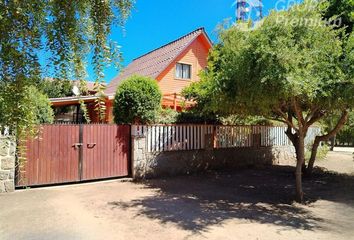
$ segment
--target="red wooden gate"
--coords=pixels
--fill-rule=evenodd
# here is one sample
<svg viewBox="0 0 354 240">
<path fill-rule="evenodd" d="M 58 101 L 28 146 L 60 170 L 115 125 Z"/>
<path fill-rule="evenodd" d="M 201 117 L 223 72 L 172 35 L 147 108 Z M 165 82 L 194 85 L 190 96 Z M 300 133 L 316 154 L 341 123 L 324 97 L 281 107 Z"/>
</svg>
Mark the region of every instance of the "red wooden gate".
<svg viewBox="0 0 354 240">
<path fill-rule="evenodd" d="M 97 124 L 93 125 L 42 125 L 40 128 L 40 133 L 37 137 L 26 142 L 25 155 L 26 161 L 18 168 L 17 175 L 17 186 L 28 186 L 45 185 L 85 181 L 127 176 L 129 173 L 130 149 L 130 126 L 108 125 L 102 125 Z"/>
</svg>

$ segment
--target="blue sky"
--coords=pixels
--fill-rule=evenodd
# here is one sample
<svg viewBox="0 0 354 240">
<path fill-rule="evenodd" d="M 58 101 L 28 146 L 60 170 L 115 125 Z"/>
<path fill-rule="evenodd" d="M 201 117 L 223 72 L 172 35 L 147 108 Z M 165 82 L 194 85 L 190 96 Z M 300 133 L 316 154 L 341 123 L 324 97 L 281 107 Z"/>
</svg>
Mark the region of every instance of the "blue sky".
<svg viewBox="0 0 354 240">
<path fill-rule="evenodd" d="M 173 40 L 199 27 L 204 27 L 212 40 L 215 41 L 217 38 L 215 31 L 216 27 L 226 19 L 232 18 L 235 21 L 236 7 L 232 5 L 235 0 L 136 0 L 135 8 L 132 13 L 125 26 L 125 31 L 124 35 L 121 28 L 114 28 L 111 38 L 121 46 L 124 59 L 123 66 L 125 66 L 135 58 L 141 55 Z M 286 5 L 284 0 L 263 0 L 264 8 L 264 14 L 267 15 L 270 10 L 275 8 L 277 3 L 278 8 Z M 108 67 L 105 72 L 105 76 L 106 82 L 110 82 L 118 73 L 118 70 L 113 67 Z M 88 80 L 95 80 L 90 65 L 88 69 L 89 75 Z"/>
</svg>

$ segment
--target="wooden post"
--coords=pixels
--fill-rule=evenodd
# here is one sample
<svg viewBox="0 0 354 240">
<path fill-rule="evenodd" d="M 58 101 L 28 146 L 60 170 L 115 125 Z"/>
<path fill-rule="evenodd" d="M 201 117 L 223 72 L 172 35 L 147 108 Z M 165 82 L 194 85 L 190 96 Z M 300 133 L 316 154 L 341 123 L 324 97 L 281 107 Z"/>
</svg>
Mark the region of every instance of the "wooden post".
<svg viewBox="0 0 354 240">
<path fill-rule="evenodd" d="M 177 93 L 174 93 L 174 109 L 176 112 L 177 108 Z"/>
<path fill-rule="evenodd" d="M 76 108 L 76 116 L 75 123 L 78 124 L 79 124 L 79 119 L 80 109 L 80 105 L 77 105 Z"/>
<path fill-rule="evenodd" d="M 213 126 L 213 134 L 212 132 L 213 136 L 213 148 L 217 148 L 217 142 L 216 135 L 217 127 L 215 126 Z"/>
</svg>

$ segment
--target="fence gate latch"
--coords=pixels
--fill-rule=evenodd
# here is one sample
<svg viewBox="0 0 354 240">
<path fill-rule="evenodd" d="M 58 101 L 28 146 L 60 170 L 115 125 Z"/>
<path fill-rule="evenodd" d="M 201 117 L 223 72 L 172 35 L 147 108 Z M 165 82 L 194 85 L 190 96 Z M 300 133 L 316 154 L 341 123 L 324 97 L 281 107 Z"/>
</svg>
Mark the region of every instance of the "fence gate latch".
<svg viewBox="0 0 354 240">
<path fill-rule="evenodd" d="M 77 149 L 83 146 L 83 144 L 81 143 L 76 143 L 72 146 L 76 149 Z"/>
</svg>

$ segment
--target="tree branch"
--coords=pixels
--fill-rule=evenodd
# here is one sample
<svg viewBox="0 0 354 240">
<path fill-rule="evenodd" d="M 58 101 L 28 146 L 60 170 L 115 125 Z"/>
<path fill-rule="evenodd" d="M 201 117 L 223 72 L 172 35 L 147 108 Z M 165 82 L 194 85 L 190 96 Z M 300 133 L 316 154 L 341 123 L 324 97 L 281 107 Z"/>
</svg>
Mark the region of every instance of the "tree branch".
<svg viewBox="0 0 354 240">
<path fill-rule="evenodd" d="M 318 111 L 314 113 L 312 117 L 307 123 L 308 126 L 310 126 L 325 116 L 325 113 L 318 110 L 316 110 Z"/>
<path fill-rule="evenodd" d="M 318 139 L 319 142 L 323 141 L 327 141 L 328 140 L 332 137 L 333 137 L 340 131 L 347 121 L 349 116 L 349 111 L 345 110 L 342 113 L 341 117 L 338 122 L 336 126 L 327 134 L 322 136 L 318 136 L 317 135 L 316 140 Z"/>
<path fill-rule="evenodd" d="M 319 107 L 315 106 L 313 106 L 310 111 L 305 118 L 305 122 L 309 122 L 309 120 L 313 118 L 313 117 L 317 112 L 319 109 Z"/>
<path fill-rule="evenodd" d="M 276 119 L 274 120 L 280 121 L 285 123 L 289 126 L 292 127 L 295 131 L 299 131 L 298 130 L 295 126 L 292 121 L 289 120 L 289 116 L 288 116 L 282 111 L 280 110 L 282 109 L 273 109 L 274 112 L 280 115 L 283 119 L 284 120 Z"/>
<path fill-rule="evenodd" d="M 319 147 L 320 142 L 325 141 L 326 141 L 332 137 L 335 136 L 336 133 L 341 130 L 341 129 L 347 121 L 349 116 L 349 111 L 345 110 L 342 113 L 342 115 L 334 129 L 331 130 L 328 134 L 321 136 L 316 136 L 313 146 L 312 145 L 311 156 L 308 165 L 307 169 L 307 173 L 310 174 L 312 173 L 314 167 L 314 163 L 316 159 L 318 147 Z"/>
<path fill-rule="evenodd" d="M 292 98 L 292 104 L 294 108 L 294 110 L 299 122 L 300 123 L 302 124 L 300 125 L 299 123 L 299 127 L 301 126 L 301 128 L 305 127 L 306 125 L 306 123 L 303 117 L 302 110 L 301 112 L 301 107 L 298 106 L 298 103 L 296 98 Z"/>
</svg>

